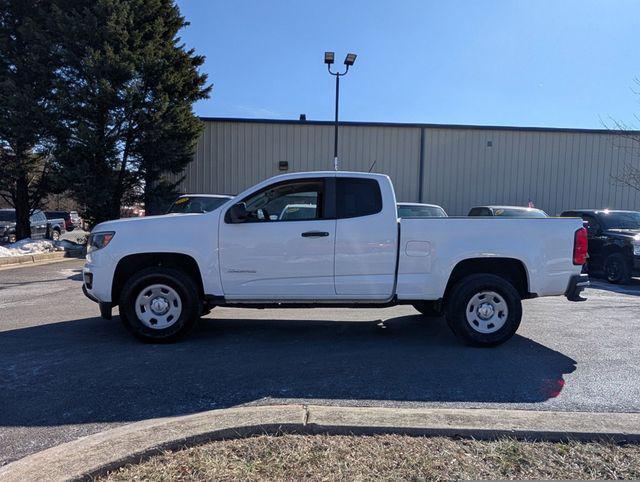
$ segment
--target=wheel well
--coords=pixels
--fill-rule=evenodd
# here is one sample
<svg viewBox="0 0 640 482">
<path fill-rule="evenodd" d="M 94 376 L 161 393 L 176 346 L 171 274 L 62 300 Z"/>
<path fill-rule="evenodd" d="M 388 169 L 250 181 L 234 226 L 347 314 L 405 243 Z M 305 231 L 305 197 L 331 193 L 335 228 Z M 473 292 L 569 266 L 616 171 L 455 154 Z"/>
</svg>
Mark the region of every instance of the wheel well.
<svg viewBox="0 0 640 482">
<path fill-rule="evenodd" d="M 118 305 L 121 291 L 128 278 L 138 271 L 151 267 L 168 267 L 182 271 L 194 280 L 201 296 L 204 296 L 204 291 L 201 274 L 197 263 L 194 258 L 188 255 L 176 253 L 143 253 L 125 256 L 119 261 L 115 271 L 112 286 L 112 302 Z"/>
<path fill-rule="evenodd" d="M 502 277 L 509 281 L 519 293 L 522 298 L 530 298 L 534 296 L 529 291 L 528 279 L 526 269 L 522 262 L 516 259 L 510 258 L 475 258 L 464 260 L 458 263 L 453 270 L 449 279 L 445 292 L 445 299 L 454 285 L 464 277 L 475 274 L 491 274 Z"/>
<path fill-rule="evenodd" d="M 620 245 L 616 244 L 614 245 L 610 245 L 603 251 L 602 256 L 603 261 L 609 256 L 613 254 L 621 254 L 626 257 L 633 257 L 632 247 L 629 245 Z"/>
</svg>

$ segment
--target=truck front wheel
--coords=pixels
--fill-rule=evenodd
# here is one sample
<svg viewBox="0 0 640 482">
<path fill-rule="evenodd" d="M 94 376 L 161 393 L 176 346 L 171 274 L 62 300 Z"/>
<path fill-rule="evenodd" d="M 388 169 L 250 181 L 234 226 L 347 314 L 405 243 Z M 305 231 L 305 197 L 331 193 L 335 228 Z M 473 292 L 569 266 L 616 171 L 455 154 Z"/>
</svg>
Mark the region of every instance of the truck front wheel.
<svg viewBox="0 0 640 482">
<path fill-rule="evenodd" d="M 192 328 L 199 317 L 200 311 L 200 302 L 197 289 L 192 279 L 181 271 L 169 268 L 153 267 L 138 271 L 124 285 L 120 299 L 120 315 L 122 320 L 134 335 L 143 341 L 154 342 L 169 342 L 174 341 L 184 335 Z"/>
<path fill-rule="evenodd" d="M 456 336 L 469 345 L 478 346 L 494 346 L 505 342 L 514 335 L 520 324 L 522 313 L 521 299 L 517 290 L 506 280 L 496 275 L 484 274 L 476 274 L 463 278 L 453 287 L 446 303 L 446 318 L 449 326 Z"/>
</svg>

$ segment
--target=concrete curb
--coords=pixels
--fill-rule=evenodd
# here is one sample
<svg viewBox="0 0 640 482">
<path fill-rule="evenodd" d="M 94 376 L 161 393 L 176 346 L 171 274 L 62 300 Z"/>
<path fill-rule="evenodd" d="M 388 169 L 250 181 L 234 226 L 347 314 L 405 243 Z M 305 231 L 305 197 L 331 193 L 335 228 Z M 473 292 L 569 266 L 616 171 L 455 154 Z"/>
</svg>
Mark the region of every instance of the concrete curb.
<svg viewBox="0 0 640 482">
<path fill-rule="evenodd" d="M 256 434 L 283 432 L 293 433 L 366 434 L 394 433 L 398 434 L 462 436 L 478 438 L 493 438 L 499 436 L 552 440 L 598 440 L 640 442 L 640 413 L 606 413 L 434 408 L 382 408 L 282 405 L 278 406 L 256 406 L 214 410 L 191 415 L 141 421 L 78 439 L 31 455 L 0 468 L 0 480 L 7 482 L 30 480 L 50 481 L 83 479 L 99 475 L 129 463 L 134 463 L 163 451 L 214 440 L 244 437 Z"/>
<path fill-rule="evenodd" d="M 48 253 L 42 253 L 30 255 L 3 257 L 0 258 L 0 267 L 10 266 L 22 264 L 30 264 L 43 261 L 52 260 L 56 260 L 66 258 L 80 258 L 84 255 L 83 250 L 71 250 L 67 251 L 60 251 Z"/>
</svg>

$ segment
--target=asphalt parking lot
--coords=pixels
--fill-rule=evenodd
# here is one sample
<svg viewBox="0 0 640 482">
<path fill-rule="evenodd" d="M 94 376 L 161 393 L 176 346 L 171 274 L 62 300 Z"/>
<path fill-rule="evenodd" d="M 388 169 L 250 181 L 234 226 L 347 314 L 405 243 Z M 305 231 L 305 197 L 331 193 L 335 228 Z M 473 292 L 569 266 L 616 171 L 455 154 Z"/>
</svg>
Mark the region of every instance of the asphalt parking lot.
<svg viewBox="0 0 640 482">
<path fill-rule="evenodd" d="M 62 262 L 0 270 L 0 465 L 43 448 L 124 423 L 155 417 L 178 415 L 245 404 L 265 404 L 303 402 L 349 405 L 502 407 L 526 409 L 631 412 L 640 411 L 640 282 L 622 289 L 599 283 L 587 292 L 588 302 L 571 304 L 561 297 L 525 301 L 522 327 L 512 341 L 493 349 L 469 348 L 458 343 L 441 319 L 423 319 L 410 306 L 381 309 L 250 310 L 214 309 L 186 340 L 170 345 L 143 345 L 130 336 L 115 317 L 111 322 L 99 319 L 97 306 L 81 294 L 80 259 Z"/>
</svg>

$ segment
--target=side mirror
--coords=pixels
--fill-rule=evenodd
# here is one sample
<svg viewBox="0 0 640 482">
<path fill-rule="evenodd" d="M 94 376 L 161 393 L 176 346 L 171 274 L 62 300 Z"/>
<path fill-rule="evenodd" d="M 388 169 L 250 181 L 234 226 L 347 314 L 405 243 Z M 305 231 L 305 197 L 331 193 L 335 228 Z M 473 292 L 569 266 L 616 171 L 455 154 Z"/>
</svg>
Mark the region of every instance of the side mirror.
<svg viewBox="0 0 640 482">
<path fill-rule="evenodd" d="M 234 204 L 228 211 L 229 218 L 232 223 L 242 223 L 247 219 L 248 215 L 246 209 L 245 203 L 242 202 Z"/>
</svg>

